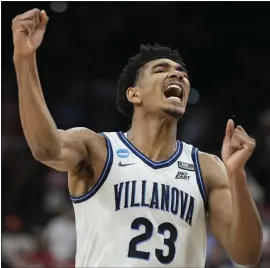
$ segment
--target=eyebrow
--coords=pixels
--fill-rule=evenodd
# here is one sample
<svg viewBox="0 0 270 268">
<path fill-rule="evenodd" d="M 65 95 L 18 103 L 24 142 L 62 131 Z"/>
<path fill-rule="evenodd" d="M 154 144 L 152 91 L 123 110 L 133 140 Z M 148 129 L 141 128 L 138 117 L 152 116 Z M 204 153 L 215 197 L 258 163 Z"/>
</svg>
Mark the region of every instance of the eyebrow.
<svg viewBox="0 0 270 268">
<path fill-rule="evenodd" d="M 158 63 L 151 68 L 154 69 L 155 69 L 159 67 L 168 68 L 172 67 L 171 66 L 168 62 L 160 62 Z M 187 75 L 187 70 L 182 66 L 181 65 L 177 65 L 175 69 L 178 71 L 183 72 L 185 72 Z"/>
</svg>

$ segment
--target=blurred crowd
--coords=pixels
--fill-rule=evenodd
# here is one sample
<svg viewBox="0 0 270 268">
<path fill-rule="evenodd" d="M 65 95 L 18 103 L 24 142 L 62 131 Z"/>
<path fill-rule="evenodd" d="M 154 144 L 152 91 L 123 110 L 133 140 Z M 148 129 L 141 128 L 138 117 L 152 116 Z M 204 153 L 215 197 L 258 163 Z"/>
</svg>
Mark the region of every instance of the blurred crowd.
<svg viewBox="0 0 270 268">
<path fill-rule="evenodd" d="M 84 126 L 98 132 L 107 131 L 125 130 L 130 122 L 117 112 L 115 105 L 117 78 L 129 57 L 138 52 L 140 43 L 156 42 L 178 48 L 187 64 L 192 86 L 200 91 L 200 101 L 195 105 L 188 107 L 187 113 L 179 123 L 178 138 L 186 142 L 194 144 L 202 150 L 220 156 L 221 147 L 226 120 L 230 117 L 243 126 L 257 142 L 256 152 L 247 165 L 247 171 L 250 190 L 261 214 L 264 230 L 264 242 L 263 258 L 258 268 L 270 267 L 270 75 L 270 34 L 269 30 L 270 22 L 267 10 L 262 3 L 246 3 L 246 12 L 231 3 L 176 3 L 171 2 L 119 3 L 68 3 L 65 10 L 61 13 L 52 12 L 49 3 L 33 2 L 21 2 L 13 6 L 7 3 L 2 5 L 2 51 L 2 222 L 2 268 L 24 268 L 74 267 L 74 258 L 76 250 L 76 240 L 73 209 L 68 195 L 66 174 L 57 172 L 40 164 L 33 159 L 22 132 L 19 117 L 16 79 L 12 62 L 12 38 L 10 26 L 12 17 L 33 7 L 46 9 L 50 19 L 44 42 L 38 52 L 38 62 L 44 94 L 49 108 L 59 128 L 65 129 L 77 126 Z M 221 246 L 210 233 L 209 235 L 206 267 L 213 268 L 235 267 Z"/>
</svg>

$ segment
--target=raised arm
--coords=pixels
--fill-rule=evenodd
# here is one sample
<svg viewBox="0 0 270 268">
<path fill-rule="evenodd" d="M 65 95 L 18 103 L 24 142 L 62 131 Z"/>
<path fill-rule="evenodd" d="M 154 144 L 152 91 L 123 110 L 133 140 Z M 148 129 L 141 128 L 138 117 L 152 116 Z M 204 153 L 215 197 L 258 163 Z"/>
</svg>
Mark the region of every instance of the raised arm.
<svg viewBox="0 0 270 268">
<path fill-rule="evenodd" d="M 202 166 L 203 175 L 207 181 L 209 186 L 209 196 L 208 200 L 209 210 L 209 225 L 210 229 L 225 248 L 232 259 L 236 264 L 251 266 L 256 265 L 260 259 L 262 246 L 262 227 L 259 215 L 251 195 L 249 191 L 244 170 L 244 166 L 251 154 L 255 146 L 255 142 L 247 135 L 241 127 L 234 128 L 233 122 L 229 121 L 227 127 L 226 135 L 223 146 L 222 153 L 223 164 L 219 158 L 206 154 L 200 154 L 200 162 Z"/>
<path fill-rule="evenodd" d="M 36 58 L 36 49 L 40 46 L 45 32 L 48 19 L 45 11 L 41 11 L 36 8 L 14 18 L 12 25 L 14 48 L 14 53 L 13 57 L 16 73 L 19 92 L 19 106 L 21 122 L 25 137 L 33 155 L 36 159 L 60 171 L 71 171 L 82 161 L 86 160 L 89 155 L 85 141 L 90 142 L 97 139 L 105 143 L 102 137 L 92 131 L 83 128 L 77 129 L 73 129 L 66 131 L 58 130 L 56 125 L 48 109 L 43 95 L 38 73 Z"/>
</svg>

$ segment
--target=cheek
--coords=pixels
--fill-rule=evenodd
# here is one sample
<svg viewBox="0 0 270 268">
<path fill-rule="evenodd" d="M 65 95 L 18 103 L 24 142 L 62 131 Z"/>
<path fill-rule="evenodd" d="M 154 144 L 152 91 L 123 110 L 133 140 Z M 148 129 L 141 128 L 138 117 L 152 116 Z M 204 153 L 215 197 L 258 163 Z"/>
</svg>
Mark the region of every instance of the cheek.
<svg viewBox="0 0 270 268">
<path fill-rule="evenodd" d="M 141 80 L 141 87 L 142 99 L 146 102 L 148 103 L 154 101 L 152 100 L 156 100 L 156 101 L 160 100 L 163 95 L 163 90 L 162 88 L 163 82 L 166 77 L 166 75 L 160 74 L 153 74 L 155 75 L 145 76 L 143 80 L 142 82 Z"/>
<path fill-rule="evenodd" d="M 190 87 L 190 83 L 188 79 L 186 78 L 185 77 L 183 81 L 186 87 Z"/>
<path fill-rule="evenodd" d="M 185 93 L 186 97 L 186 101 L 187 103 L 190 93 L 190 83 L 187 79 L 185 82 L 186 88 L 186 92 Z"/>
<path fill-rule="evenodd" d="M 154 88 L 156 88 L 159 84 L 160 86 L 161 80 L 161 78 L 157 76 L 152 76 L 152 77 L 148 79 L 147 84 L 148 88 L 152 90 Z"/>
<path fill-rule="evenodd" d="M 185 94 L 186 95 L 185 99 L 188 99 L 190 95 L 190 88 L 188 88 Z"/>
<path fill-rule="evenodd" d="M 144 90 L 145 88 L 145 93 L 148 95 L 149 94 L 153 96 L 154 95 L 160 95 L 161 91 L 162 93 L 162 89 L 161 82 L 158 80 L 160 79 L 152 79 L 148 81 L 147 85 L 145 85 Z"/>
<path fill-rule="evenodd" d="M 184 77 L 184 83 L 188 84 L 189 86 L 190 83 L 188 78 L 186 77 Z"/>
</svg>

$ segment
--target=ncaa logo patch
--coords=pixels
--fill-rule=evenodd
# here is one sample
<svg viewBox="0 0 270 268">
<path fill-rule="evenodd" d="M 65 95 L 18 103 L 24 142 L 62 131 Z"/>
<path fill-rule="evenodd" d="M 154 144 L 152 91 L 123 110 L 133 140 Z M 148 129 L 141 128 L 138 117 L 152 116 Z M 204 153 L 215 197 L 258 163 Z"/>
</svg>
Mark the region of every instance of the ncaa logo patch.
<svg viewBox="0 0 270 268">
<path fill-rule="evenodd" d="M 125 149 L 121 149 L 117 150 L 117 156 L 120 158 L 127 158 L 129 155 L 129 151 Z"/>
</svg>

